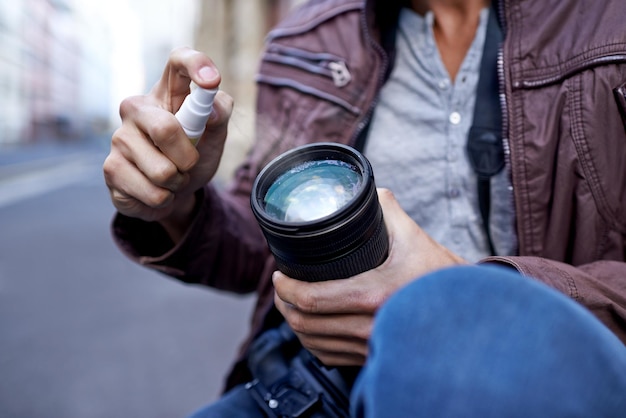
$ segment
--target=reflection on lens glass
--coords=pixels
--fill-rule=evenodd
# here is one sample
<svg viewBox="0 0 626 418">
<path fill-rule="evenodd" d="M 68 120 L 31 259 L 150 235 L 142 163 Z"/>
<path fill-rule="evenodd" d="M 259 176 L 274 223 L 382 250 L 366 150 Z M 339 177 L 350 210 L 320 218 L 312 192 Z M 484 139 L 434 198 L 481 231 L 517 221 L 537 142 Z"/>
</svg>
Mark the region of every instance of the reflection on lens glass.
<svg viewBox="0 0 626 418">
<path fill-rule="evenodd" d="M 334 160 L 323 160 L 307 162 L 293 168 L 280 176 L 269 188 L 264 199 L 266 213 L 278 220 L 292 222 L 312 221 L 330 215 L 345 206 L 356 194 L 361 186 L 361 178 L 355 167 L 342 161 Z"/>
</svg>

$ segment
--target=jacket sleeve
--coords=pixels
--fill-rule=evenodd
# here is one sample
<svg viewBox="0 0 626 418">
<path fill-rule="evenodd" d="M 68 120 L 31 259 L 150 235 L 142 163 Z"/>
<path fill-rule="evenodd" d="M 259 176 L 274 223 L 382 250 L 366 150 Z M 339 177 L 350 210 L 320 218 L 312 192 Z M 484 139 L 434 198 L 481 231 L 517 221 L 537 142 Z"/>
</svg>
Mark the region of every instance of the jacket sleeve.
<svg viewBox="0 0 626 418">
<path fill-rule="evenodd" d="M 583 305 L 588 309 L 626 344 L 626 263 L 615 261 L 597 261 L 575 267 L 564 263 L 537 257 L 520 256 L 518 257 L 489 257 L 481 262 L 488 263 L 495 263 L 508 266 L 516 269 L 522 274 L 538 280 L 563 293 Z"/>
<path fill-rule="evenodd" d="M 154 269 L 188 283 L 201 284 L 224 290 L 240 293 L 252 292 L 256 289 L 263 270 L 268 260 L 269 254 L 264 238 L 249 208 L 249 196 L 235 191 L 218 191 L 213 185 L 207 185 L 204 189 L 197 192 L 197 203 L 195 217 L 190 227 L 181 241 L 175 246 L 157 222 L 147 222 L 117 214 L 113 220 L 112 229 L 114 240 L 123 253 L 135 262 Z"/>
</svg>

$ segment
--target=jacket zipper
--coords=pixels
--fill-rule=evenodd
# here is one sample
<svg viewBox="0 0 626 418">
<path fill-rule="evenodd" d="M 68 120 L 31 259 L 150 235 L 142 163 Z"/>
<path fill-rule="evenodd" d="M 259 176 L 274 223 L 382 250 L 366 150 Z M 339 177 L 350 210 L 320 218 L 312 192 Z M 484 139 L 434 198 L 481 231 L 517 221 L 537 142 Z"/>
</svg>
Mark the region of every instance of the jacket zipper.
<svg viewBox="0 0 626 418">
<path fill-rule="evenodd" d="M 511 171 L 510 150 L 510 139 L 508 135 L 509 129 L 508 110 L 508 106 L 506 94 L 505 74 L 504 65 L 504 43 L 506 40 L 506 32 L 507 34 L 506 22 L 504 12 L 504 4 L 506 0 L 498 2 L 497 7 L 498 19 L 500 23 L 504 38 L 503 44 L 499 46 L 497 58 L 497 71 L 498 75 L 500 107 L 502 115 L 503 145 L 505 157 L 505 166 L 509 168 L 509 176 Z"/>
<path fill-rule="evenodd" d="M 496 8 L 498 16 L 497 17 L 504 35 L 503 43 L 498 47 L 497 63 L 497 67 L 499 90 L 499 99 L 502 117 L 502 142 L 505 161 L 505 167 L 508 176 L 511 181 L 510 193 L 508 194 L 510 207 L 515 208 L 515 187 L 513 183 L 511 152 L 511 147 L 509 133 L 508 102 L 507 103 L 504 63 L 504 44 L 506 41 L 507 28 L 504 10 L 507 0 L 502 0 L 497 3 Z M 519 230 L 518 233 L 518 243 L 514 253 L 519 253 Z M 514 219 L 518 219 L 517 213 Z"/>
<path fill-rule="evenodd" d="M 262 57 L 263 61 L 300 69 L 308 73 L 322 76 L 331 79 L 335 87 L 342 88 L 351 82 L 352 76 L 343 58 L 329 53 L 319 53 L 307 51 L 299 48 L 289 47 L 282 45 L 271 45 Z M 277 86 L 288 87 L 320 98 L 336 104 L 356 115 L 362 114 L 360 109 L 339 96 L 325 90 L 315 87 L 309 83 L 304 83 L 289 77 L 274 76 L 257 73 L 256 82 Z"/>
<path fill-rule="evenodd" d="M 336 55 L 328 53 L 315 53 L 296 48 L 274 45 L 273 44 L 266 52 L 263 58 L 265 61 L 274 62 L 299 68 L 312 73 L 322 75 L 331 78 L 335 86 L 340 88 L 345 86 L 350 83 L 352 77 L 344 60 Z"/>
</svg>

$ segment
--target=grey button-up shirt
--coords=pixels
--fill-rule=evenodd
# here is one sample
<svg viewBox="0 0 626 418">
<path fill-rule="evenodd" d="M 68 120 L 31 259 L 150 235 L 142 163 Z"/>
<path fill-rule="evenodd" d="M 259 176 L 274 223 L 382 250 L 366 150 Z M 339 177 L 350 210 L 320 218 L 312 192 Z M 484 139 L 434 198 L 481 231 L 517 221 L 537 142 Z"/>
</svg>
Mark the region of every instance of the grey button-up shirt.
<svg viewBox="0 0 626 418">
<path fill-rule="evenodd" d="M 489 9 L 481 11 L 479 28 L 454 82 L 450 78 L 438 52 L 433 31 L 434 16 L 431 11 L 422 16 L 409 9 L 403 9 L 400 16 L 396 45 L 397 53 L 393 71 L 382 90 L 373 118 L 365 151 L 366 155 L 372 164 L 377 186 L 391 189 L 404 209 L 419 225 L 437 241 L 470 262 L 474 262 L 490 254 L 479 210 L 476 177 L 468 161 L 465 150 L 468 132 L 472 123 L 480 65 L 485 37 Z M 500 255 L 513 255 L 517 248 L 511 187 L 506 169 L 492 179 L 492 207 L 490 227 L 496 252 Z"/>
</svg>

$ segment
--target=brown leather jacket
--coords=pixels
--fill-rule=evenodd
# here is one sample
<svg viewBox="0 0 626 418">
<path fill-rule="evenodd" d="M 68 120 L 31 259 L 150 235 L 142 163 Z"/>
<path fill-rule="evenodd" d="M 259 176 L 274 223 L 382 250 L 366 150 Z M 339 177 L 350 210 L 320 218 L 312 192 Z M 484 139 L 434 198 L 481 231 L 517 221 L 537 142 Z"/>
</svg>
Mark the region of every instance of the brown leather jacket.
<svg viewBox="0 0 626 418">
<path fill-rule="evenodd" d="M 505 36 L 500 65 L 507 167 L 512 177 L 513 190 L 510 196 L 492 196 L 496 199 L 513 199 L 516 208 L 519 255 L 514 257 L 493 257 L 483 261 L 506 264 L 555 288 L 586 306 L 626 344 L 626 27 L 623 20 L 626 10 L 622 0 L 581 1 L 569 0 L 503 0 L 499 6 Z M 358 0 L 312 1 L 294 13 L 269 34 L 258 76 L 258 103 L 257 140 L 229 189 L 220 191 L 209 185 L 201 192 L 196 219 L 182 243 L 173 248 L 158 226 L 117 215 L 113 227 L 116 241 L 129 258 L 183 280 L 241 293 L 257 291 L 259 296 L 253 319 L 251 335 L 281 320 L 276 310 L 271 310 L 273 295 L 270 278 L 275 266 L 250 210 L 249 197 L 252 182 L 262 167 L 280 153 L 295 146 L 316 141 L 335 141 L 358 146 L 376 103 L 377 95 L 389 72 L 393 59 L 393 34 L 398 8 L 388 1 L 377 10 L 375 3 Z"/>
</svg>

